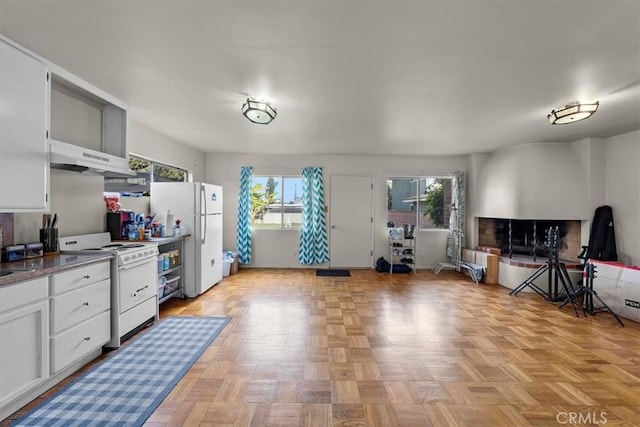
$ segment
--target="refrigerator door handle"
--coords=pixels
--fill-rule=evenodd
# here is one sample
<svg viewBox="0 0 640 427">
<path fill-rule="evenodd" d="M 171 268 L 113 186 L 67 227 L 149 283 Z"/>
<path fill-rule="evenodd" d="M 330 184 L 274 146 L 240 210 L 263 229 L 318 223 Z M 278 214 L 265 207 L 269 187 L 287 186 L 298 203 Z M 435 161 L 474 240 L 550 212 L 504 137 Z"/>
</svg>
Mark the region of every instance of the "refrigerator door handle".
<svg viewBox="0 0 640 427">
<path fill-rule="evenodd" d="M 201 237 L 201 244 L 204 244 L 206 240 L 207 234 L 207 215 L 203 215 L 204 219 L 204 225 L 203 227 L 204 231 L 202 236 Z"/>
<path fill-rule="evenodd" d="M 206 198 L 205 189 L 204 185 L 200 185 L 201 207 L 200 211 L 201 230 L 200 234 L 202 246 L 206 241 L 207 227 L 207 203 Z M 204 224 L 202 224 L 203 218 L 204 220 Z"/>
<path fill-rule="evenodd" d="M 206 191 L 205 186 L 201 184 L 200 187 L 201 205 L 200 214 L 202 215 L 206 215 L 208 214 L 207 210 L 207 206 Z"/>
</svg>

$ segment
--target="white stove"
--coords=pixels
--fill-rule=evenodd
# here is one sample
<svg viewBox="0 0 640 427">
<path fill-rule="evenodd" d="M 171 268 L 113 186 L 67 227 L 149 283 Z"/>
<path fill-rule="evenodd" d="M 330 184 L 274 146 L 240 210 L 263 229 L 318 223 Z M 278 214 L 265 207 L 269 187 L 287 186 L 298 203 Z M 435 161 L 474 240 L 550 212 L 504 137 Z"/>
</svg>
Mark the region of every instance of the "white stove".
<svg viewBox="0 0 640 427">
<path fill-rule="evenodd" d="M 124 340 L 141 326 L 151 323 L 158 318 L 157 289 L 157 261 L 158 249 L 156 244 L 150 243 L 146 244 L 139 242 L 111 242 L 110 233 L 95 233 L 83 235 L 63 237 L 59 239 L 60 248 L 62 253 L 94 253 L 98 251 L 110 252 L 113 256 L 111 263 L 111 340 L 106 347 L 119 347 Z"/>
</svg>

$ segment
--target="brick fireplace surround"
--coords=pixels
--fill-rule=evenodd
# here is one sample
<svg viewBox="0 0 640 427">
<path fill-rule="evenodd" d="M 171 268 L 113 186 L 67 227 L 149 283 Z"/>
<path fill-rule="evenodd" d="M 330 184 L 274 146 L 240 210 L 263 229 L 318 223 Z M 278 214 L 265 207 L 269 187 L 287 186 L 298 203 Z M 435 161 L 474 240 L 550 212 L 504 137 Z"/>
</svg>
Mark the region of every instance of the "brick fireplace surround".
<svg viewBox="0 0 640 427">
<path fill-rule="evenodd" d="M 545 233 L 548 228 L 558 226 L 560 231 L 559 252 L 559 259 L 580 264 L 577 257 L 581 250 L 581 220 L 536 220 L 536 228 L 538 239 L 536 263 L 533 263 L 532 251 L 533 247 L 533 220 L 512 220 L 512 244 L 514 255 L 510 261 L 508 257 L 508 227 L 509 219 L 493 218 L 479 218 L 478 246 L 488 248 L 499 248 L 502 262 L 532 264 L 538 264 L 546 262 L 546 251 L 543 246 Z"/>
</svg>

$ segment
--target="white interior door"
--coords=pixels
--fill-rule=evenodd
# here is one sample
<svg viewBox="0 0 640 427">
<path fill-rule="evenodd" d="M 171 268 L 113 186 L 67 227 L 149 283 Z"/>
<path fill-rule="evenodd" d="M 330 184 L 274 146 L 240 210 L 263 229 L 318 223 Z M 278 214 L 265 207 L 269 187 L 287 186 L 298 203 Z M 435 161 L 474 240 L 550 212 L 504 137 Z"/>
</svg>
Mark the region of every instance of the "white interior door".
<svg viewBox="0 0 640 427">
<path fill-rule="evenodd" d="M 330 183 L 330 264 L 332 268 L 372 268 L 373 262 L 373 178 L 369 176 L 331 176 Z"/>
</svg>

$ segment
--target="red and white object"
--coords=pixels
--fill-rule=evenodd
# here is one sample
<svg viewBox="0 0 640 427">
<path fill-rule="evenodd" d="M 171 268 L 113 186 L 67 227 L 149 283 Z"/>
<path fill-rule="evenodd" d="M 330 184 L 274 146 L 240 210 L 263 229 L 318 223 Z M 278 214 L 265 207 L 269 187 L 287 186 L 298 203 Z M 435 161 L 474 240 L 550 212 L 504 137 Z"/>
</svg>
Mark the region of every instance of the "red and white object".
<svg viewBox="0 0 640 427">
<path fill-rule="evenodd" d="M 589 260 L 596 268 L 593 284 L 593 288 L 614 313 L 620 316 L 640 323 L 640 267 L 625 265 L 620 263 L 607 261 Z M 599 308 L 597 298 L 594 301 L 594 308 Z"/>
<path fill-rule="evenodd" d="M 133 242 L 111 242 L 110 233 L 96 233 L 92 234 L 64 237 L 59 239 L 61 252 L 72 253 L 95 253 L 95 251 L 105 251 L 113 254 L 111 264 L 111 339 L 106 347 L 119 347 L 129 333 L 142 325 L 150 323 L 157 319 L 158 314 L 157 291 L 157 257 L 159 252 L 156 245 L 145 244 Z"/>
</svg>

